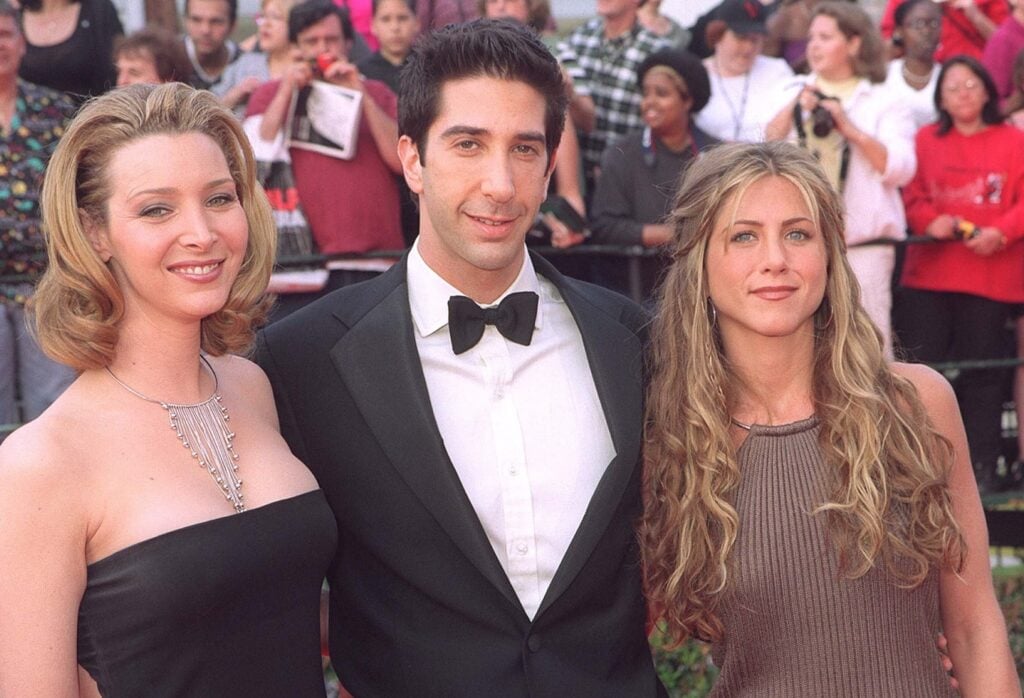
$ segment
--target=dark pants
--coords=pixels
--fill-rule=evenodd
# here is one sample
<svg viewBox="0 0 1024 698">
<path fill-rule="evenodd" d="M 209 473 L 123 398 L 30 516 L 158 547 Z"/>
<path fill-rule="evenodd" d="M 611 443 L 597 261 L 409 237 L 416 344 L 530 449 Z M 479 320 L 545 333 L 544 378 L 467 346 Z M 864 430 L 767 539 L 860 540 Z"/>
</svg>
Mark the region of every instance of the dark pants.
<svg viewBox="0 0 1024 698">
<path fill-rule="evenodd" d="M 1013 305 L 963 293 L 941 292 L 902 288 L 895 304 L 894 321 L 898 337 L 908 360 L 929 363 L 966 360 L 999 359 L 1009 356 L 1006 327 Z M 1002 408 L 1011 378 L 1008 369 L 980 369 L 962 371 L 955 381 L 954 385 L 967 434 L 972 460 L 982 473 L 991 473 L 1001 452 L 1001 426 Z"/>
</svg>

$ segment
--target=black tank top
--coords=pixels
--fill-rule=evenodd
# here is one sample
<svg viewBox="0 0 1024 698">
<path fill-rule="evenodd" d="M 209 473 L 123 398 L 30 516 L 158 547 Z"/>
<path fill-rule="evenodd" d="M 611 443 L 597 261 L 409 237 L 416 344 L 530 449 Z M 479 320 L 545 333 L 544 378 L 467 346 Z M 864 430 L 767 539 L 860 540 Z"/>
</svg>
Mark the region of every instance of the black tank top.
<svg viewBox="0 0 1024 698">
<path fill-rule="evenodd" d="M 105 698 L 174 696 L 232 697 L 285 696 L 300 698 L 325 696 L 319 644 L 319 601 L 322 581 L 336 548 L 337 524 L 321 490 L 316 490 L 240 513 L 185 527 L 127 547 L 88 566 L 87 586 L 80 605 L 78 623 L 78 661 L 96 681 Z"/>
</svg>

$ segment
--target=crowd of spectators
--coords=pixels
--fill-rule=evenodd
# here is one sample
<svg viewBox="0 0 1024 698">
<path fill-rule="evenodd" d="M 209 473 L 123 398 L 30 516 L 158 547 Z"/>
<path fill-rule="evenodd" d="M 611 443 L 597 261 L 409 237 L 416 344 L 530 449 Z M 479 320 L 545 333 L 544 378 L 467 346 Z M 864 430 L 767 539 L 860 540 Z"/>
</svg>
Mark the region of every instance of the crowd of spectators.
<svg viewBox="0 0 1024 698">
<path fill-rule="evenodd" d="M 688 28 L 661 14 L 657 0 L 597 0 L 595 17 L 559 34 L 547 0 L 263 0 L 254 36 L 236 43 L 237 0 L 186 0 L 179 34 L 151 26 L 125 37 L 111 0 L 23 0 L 0 17 L 14 35 L 0 35 L 4 164 L 0 181 L 0 332 L 19 336 L 17 350 L 0 348 L 0 396 L 21 394 L 23 414 L 0 404 L 0 423 L 31 417 L 31 341 L 18 334 L 21 310 L 43 263 L 36 199 L 47 156 L 75 105 L 118 84 L 182 81 L 212 92 L 242 120 L 258 154 L 291 170 L 286 200 L 303 210 L 312 250 L 336 258 L 321 289 L 285 297 L 284 307 L 297 306 L 322 292 L 378 272 L 388 261 L 336 261 L 339 256 L 400 250 L 416 237 L 418 210 L 405 184 L 396 151 L 401 67 L 419 33 L 479 16 L 505 17 L 538 30 L 564 67 L 570 115 L 536 239 L 557 248 L 603 244 L 658 248 L 672 236 L 664 222 L 681 172 L 703 149 L 719 142 L 789 139 L 813 151 L 846 201 L 848 255 L 860 281 L 863 302 L 893 353 L 931 360 L 1004 357 L 1013 352 L 1012 327 L 1024 292 L 1024 149 L 1012 144 L 1024 127 L 1024 0 L 889 0 L 878 22 L 855 3 L 802 0 L 724 0 Z M 992 441 L 1010 382 L 1003 373 L 965 373 L 958 384 L 976 464 L 988 484 L 1011 474 Z M 294 146 L 292 114 L 297 102 L 312 111 L 323 106 L 312 91 L 315 81 L 331 82 L 359 100 L 353 148 L 344 156 Z M 933 331 L 943 312 L 919 298 L 935 291 L 995 305 L 981 343 L 972 323 L 953 320 L 948 336 L 921 338 L 922 325 Z M 624 257 L 572 256 L 556 261 L 571 273 L 636 295 Z M 941 239 L 926 246 L 911 245 L 901 273 L 902 241 L 908 236 Z M 638 290 L 648 298 L 657 276 L 657 259 L 647 269 Z M 962 101 L 978 107 L 977 127 L 965 127 Z M 1024 396 L 1024 371 L 1017 371 L 1018 398 Z M 990 384 L 981 406 L 973 388 Z"/>
</svg>

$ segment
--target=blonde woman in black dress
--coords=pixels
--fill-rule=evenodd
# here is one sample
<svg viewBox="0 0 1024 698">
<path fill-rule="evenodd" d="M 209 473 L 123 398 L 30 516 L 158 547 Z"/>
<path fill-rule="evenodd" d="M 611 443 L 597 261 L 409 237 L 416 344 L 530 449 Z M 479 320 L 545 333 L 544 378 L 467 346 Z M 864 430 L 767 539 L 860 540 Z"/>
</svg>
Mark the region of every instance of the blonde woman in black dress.
<svg viewBox="0 0 1024 698">
<path fill-rule="evenodd" d="M 42 196 L 50 265 L 36 296 L 37 335 L 45 352 L 82 373 L 42 416 L 10 435 L 0 453 L 0 696 L 324 696 L 319 647 L 319 590 L 337 538 L 335 521 L 311 473 L 293 457 L 280 435 L 270 387 L 260 368 L 234 354 L 245 350 L 267 307 L 264 291 L 271 270 L 275 233 L 268 204 L 256 183 L 254 159 L 238 123 L 211 95 L 180 84 L 124 87 L 89 103 L 74 120 L 51 160 Z"/>
</svg>

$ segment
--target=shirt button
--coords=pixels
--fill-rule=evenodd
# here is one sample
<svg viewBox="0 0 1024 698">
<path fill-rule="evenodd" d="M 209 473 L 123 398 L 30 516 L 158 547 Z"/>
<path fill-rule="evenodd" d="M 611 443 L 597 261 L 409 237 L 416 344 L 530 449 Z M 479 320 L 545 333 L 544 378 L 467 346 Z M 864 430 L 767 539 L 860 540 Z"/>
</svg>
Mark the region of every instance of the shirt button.
<svg viewBox="0 0 1024 698">
<path fill-rule="evenodd" d="M 536 652 L 540 650 L 542 646 L 541 639 L 539 635 L 531 635 L 527 641 L 527 646 L 531 652 Z"/>
<path fill-rule="evenodd" d="M 528 550 L 528 545 L 524 542 L 520 542 L 516 544 L 516 551 L 521 555 L 527 554 Z"/>
</svg>

